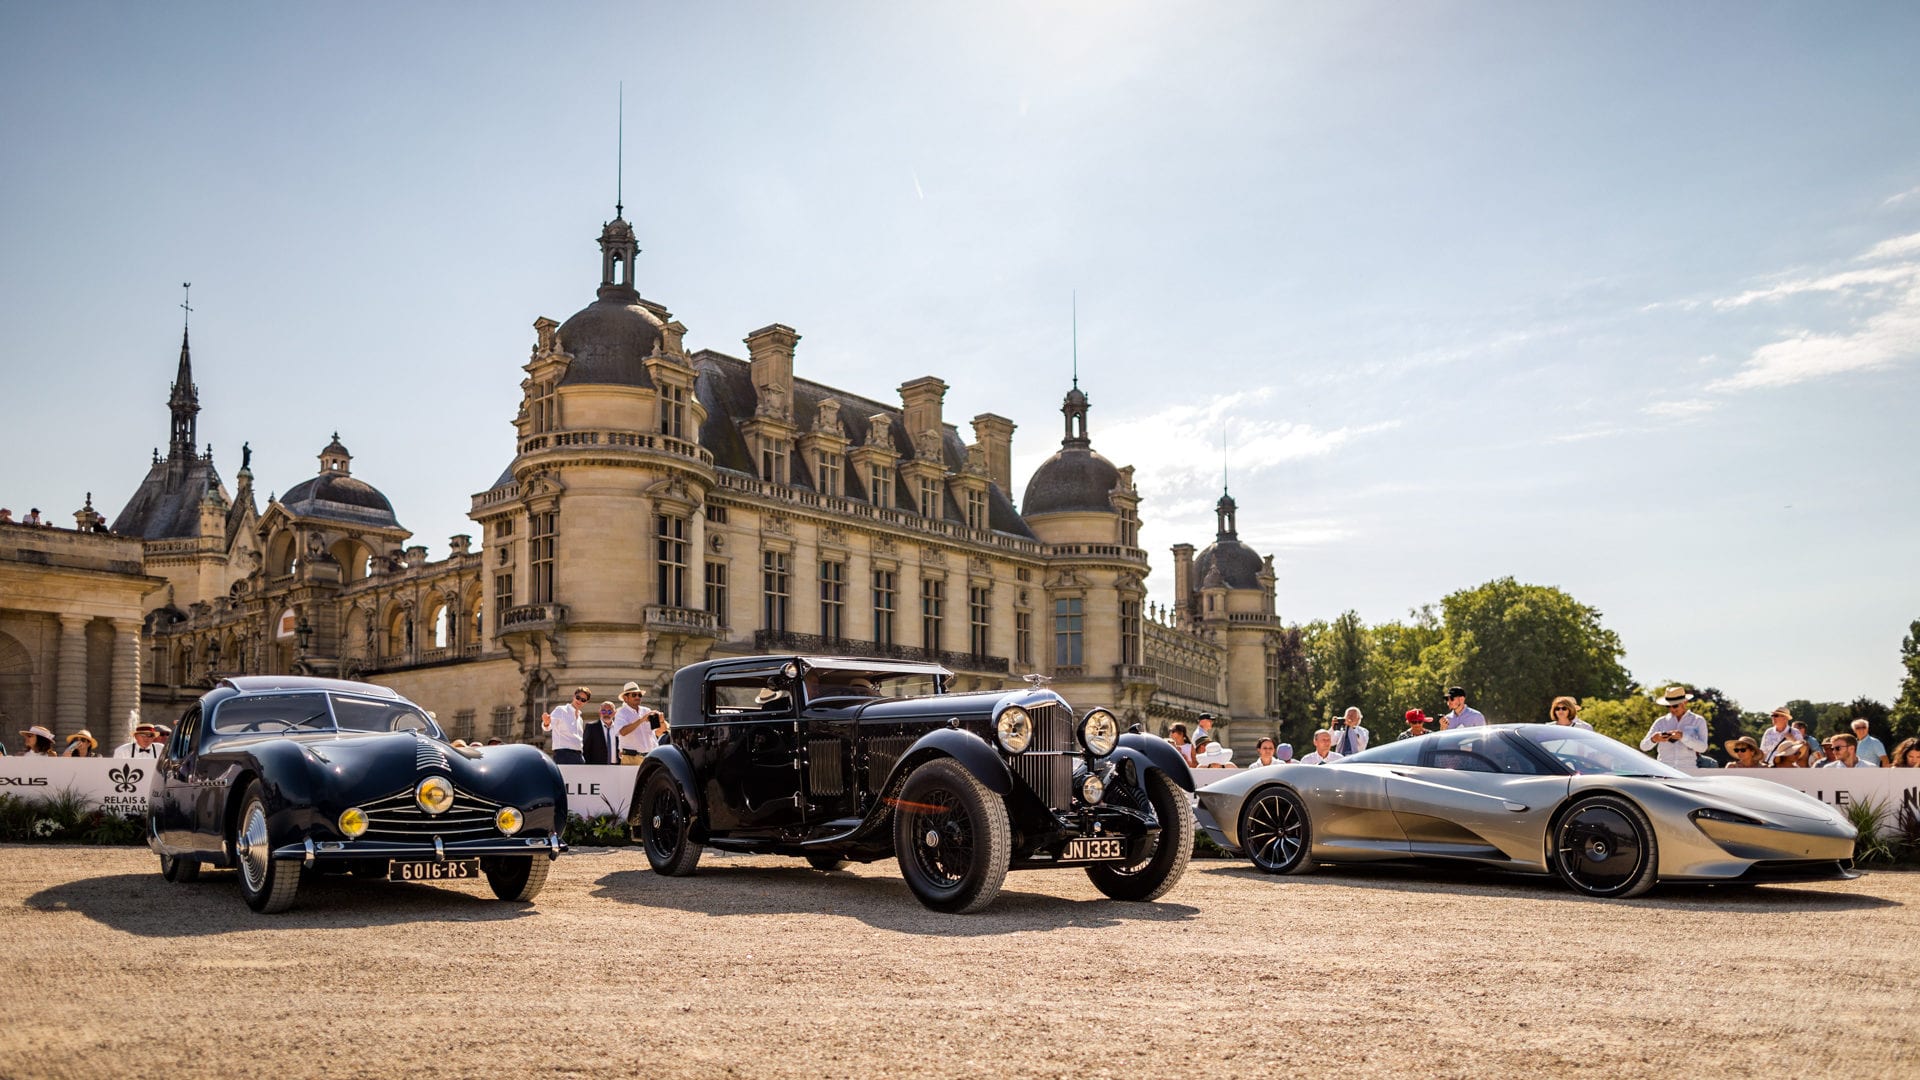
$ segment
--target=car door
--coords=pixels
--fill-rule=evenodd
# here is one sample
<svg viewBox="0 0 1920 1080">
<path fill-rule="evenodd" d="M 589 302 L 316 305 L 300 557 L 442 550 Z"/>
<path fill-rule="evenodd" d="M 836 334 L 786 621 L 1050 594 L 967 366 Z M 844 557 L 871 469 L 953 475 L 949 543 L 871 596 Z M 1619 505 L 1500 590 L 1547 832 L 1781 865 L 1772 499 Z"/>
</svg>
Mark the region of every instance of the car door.
<svg viewBox="0 0 1920 1080">
<path fill-rule="evenodd" d="M 713 768 L 708 774 L 705 795 L 710 825 L 716 832 L 771 830 L 803 824 L 806 819 L 802 726 L 792 692 L 778 687 L 775 670 L 723 671 L 708 677 L 703 738 L 708 740 Z"/>
<path fill-rule="evenodd" d="M 1570 777 L 1552 774 L 1501 730 L 1476 727 L 1425 735 L 1419 765 L 1391 767 L 1386 778 L 1388 799 L 1414 854 L 1518 863 L 1535 869 L 1544 866 L 1544 815 L 1567 796 Z"/>
<path fill-rule="evenodd" d="M 150 800 L 150 813 L 153 819 L 152 827 L 163 850 L 169 854 L 185 854 L 193 847 L 195 791 L 191 778 L 190 765 L 196 757 L 193 741 L 199 726 L 200 706 L 195 704 L 180 720 L 160 757 L 155 762 L 156 774 L 153 790 L 156 797 Z"/>
</svg>

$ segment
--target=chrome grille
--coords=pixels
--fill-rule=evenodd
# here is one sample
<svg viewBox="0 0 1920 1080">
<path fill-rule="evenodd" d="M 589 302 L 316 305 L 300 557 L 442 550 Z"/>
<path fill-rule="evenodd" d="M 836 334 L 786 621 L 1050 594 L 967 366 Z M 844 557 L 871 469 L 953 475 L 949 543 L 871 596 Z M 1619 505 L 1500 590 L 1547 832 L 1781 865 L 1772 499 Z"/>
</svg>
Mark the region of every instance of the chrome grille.
<svg viewBox="0 0 1920 1080">
<path fill-rule="evenodd" d="M 430 842 L 435 835 L 447 840 L 475 839 L 498 834 L 493 819 L 502 804 L 475 796 L 456 787 L 453 805 L 441 815 L 429 815 L 418 806 L 411 788 L 363 805 L 369 824 L 364 839 L 404 842 Z"/>
<path fill-rule="evenodd" d="M 416 771 L 437 770 L 443 772 L 449 771 L 450 766 L 444 750 L 436 743 L 426 738 L 416 737 Z"/>
<path fill-rule="evenodd" d="M 842 763 L 841 740 L 828 738 L 808 740 L 809 780 L 811 792 L 816 795 L 827 796 L 837 796 L 845 793 Z"/>
<path fill-rule="evenodd" d="M 1034 736 L 1030 749 L 1046 751 L 1075 751 L 1073 724 L 1070 714 L 1066 708 L 1057 704 L 1043 704 L 1026 710 L 1034 724 Z"/>
<path fill-rule="evenodd" d="M 1069 805 L 1073 756 L 1062 753 L 1035 753 L 1030 751 L 1019 755 L 1009 755 L 1013 773 L 1050 809 L 1067 809 Z"/>
</svg>

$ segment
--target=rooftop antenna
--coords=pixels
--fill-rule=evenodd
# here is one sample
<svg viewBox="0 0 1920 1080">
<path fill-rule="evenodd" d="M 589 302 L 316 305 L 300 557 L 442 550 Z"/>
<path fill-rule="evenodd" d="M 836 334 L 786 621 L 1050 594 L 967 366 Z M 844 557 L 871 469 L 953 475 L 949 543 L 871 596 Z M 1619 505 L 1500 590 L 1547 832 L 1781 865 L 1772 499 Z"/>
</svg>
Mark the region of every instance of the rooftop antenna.
<svg viewBox="0 0 1920 1080">
<path fill-rule="evenodd" d="M 617 163 L 616 168 L 616 217 L 623 217 L 623 175 L 624 153 L 624 81 L 619 82 L 618 99 Z"/>
<path fill-rule="evenodd" d="M 1072 386 L 1077 390 L 1077 290 L 1073 290 L 1072 295 L 1072 353 L 1073 373 Z"/>
<path fill-rule="evenodd" d="M 183 318 L 183 329 L 189 328 L 190 323 L 190 316 L 192 309 L 190 306 L 190 294 L 191 282 L 183 282 L 183 303 L 180 305 L 186 314 Z"/>
</svg>

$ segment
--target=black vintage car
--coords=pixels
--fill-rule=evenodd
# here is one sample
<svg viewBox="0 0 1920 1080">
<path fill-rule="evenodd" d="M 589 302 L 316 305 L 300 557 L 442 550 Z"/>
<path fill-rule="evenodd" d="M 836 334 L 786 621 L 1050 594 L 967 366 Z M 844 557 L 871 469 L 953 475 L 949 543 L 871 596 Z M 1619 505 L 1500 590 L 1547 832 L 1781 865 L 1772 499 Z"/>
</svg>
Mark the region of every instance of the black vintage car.
<svg viewBox="0 0 1920 1080">
<path fill-rule="evenodd" d="M 1043 688 L 948 694 L 951 673 L 938 665 L 855 658 L 765 656 L 702 662 L 678 671 L 671 687 L 672 742 L 651 752 L 637 777 L 631 824 L 656 872 L 680 876 L 693 872 L 703 848 L 796 855 L 822 870 L 895 856 L 914 895 L 930 908 L 950 912 L 979 911 L 996 897 L 1008 869 L 1083 866 L 1098 889 L 1119 900 L 1153 900 L 1175 885 L 1189 861 L 1194 835 L 1190 772 L 1171 745 L 1154 736 L 1121 731 L 1111 711 L 1094 707 L 1079 717 L 1058 694 Z"/>
<path fill-rule="evenodd" d="M 566 816 L 565 787 L 557 767 L 535 747 L 519 745 L 454 748 L 425 712 L 390 689 L 365 683 L 304 677 L 250 676 L 227 678 L 186 711 L 167 744 L 149 800 L 149 840 L 167 881 L 192 881 L 204 866 L 236 868 L 241 894 L 256 912 L 280 912 L 293 903 L 303 871 L 431 882 L 485 877 L 497 897 L 530 901 L 544 886 L 550 861 L 565 850 L 559 835 Z"/>
</svg>

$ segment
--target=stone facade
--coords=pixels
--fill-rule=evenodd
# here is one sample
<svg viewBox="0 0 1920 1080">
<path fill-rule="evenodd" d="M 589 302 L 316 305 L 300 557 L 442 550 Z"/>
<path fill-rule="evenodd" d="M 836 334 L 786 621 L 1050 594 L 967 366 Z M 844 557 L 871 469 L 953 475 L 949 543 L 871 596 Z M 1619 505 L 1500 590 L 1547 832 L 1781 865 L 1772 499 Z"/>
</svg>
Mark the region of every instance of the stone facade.
<svg viewBox="0 0 1920 1080">
<path fill-rule="evenodd" d="M 1176 547 L 1176 604 L 1154 609 L 1145 602 L 1148 556 L 1138 545 L 1140 498 L 1132 467 L 1115 467 L 1091 448 L 1088 398 L 1075 383 L 1064 399 L 1062 448 L 1033 474 L 1017 507 L 1011 477 L 1013 422 L 991 413 L 971 418 L 967 439 L 942 414 L 947 384 L 932 375 L 905 381 L 887 401 L 806 380 L 798 330 L 775 322 L 745 336 L 745 357 L 685 346 L 686 328 L 632 286 L 633 228 L 618 216 L 601 234 L 601 282 L 595 301 L 563 323 L 537 318 L 506 467 L 470 504 L 478 538 L 453 536 L 448 557 L 430 562 L 377 489 L 355 475 L 338 436 L 320 453 L 320 472 L 258 510 L 246 452 L 231 496 L 193 437 L 197 401 L 185 339 L 172 396 L 174 438 L 115 527 L 142 540 L 147 583 L 144 701 L 155 714 L 175 714 L 221 674 L 298 672 L 377 680 L 422 703 L 457 737 L 538 741 L 540 714 L 579 684 L 608 701 L 629 678 L 659 693 L 678 666 L 717 655 L 811 650 L 938 660 L 956 672 L 960 688 L 995 687 L 1037 673 L 1077 705 L 1105 704 L 1152 731 L 1211 710 L 1223 733 L 1267 733 L 1275 702 L 1267 674 L 1278 634 L 1271 565 L 1238 542 L 1224 497 L 1220 537 L 1196 559 L 1190 546 Z M 59 640 L 45 625 L 34 641 Z"/>
</svg>

